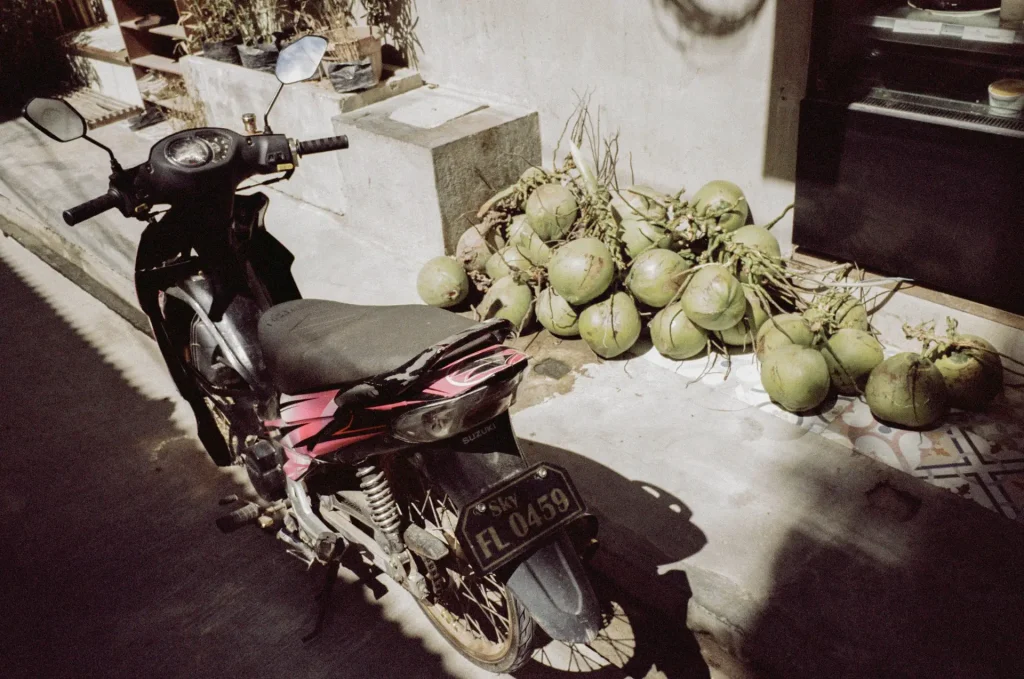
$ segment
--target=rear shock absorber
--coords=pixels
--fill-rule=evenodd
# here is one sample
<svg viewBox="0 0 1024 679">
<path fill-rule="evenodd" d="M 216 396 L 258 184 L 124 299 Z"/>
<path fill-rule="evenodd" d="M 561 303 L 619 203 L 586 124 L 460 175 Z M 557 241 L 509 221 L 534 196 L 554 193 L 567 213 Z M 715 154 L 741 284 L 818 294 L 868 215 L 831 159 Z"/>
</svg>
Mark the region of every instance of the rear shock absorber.
<svg viewBox="0 0 1024 679">
<path fill-rule="evenodd" d="M 401 520 L 400 510 L 394 499 L 387 476 L 376 464 L 367 464 L 357 469 L 356 474 L 360 481 L 360 487 L 368 501 L 371 517 L 377 528 L 387 536 L 391 552 L 394 553 L 401 550 L 402 542 L 399 531 Z"/>
</svg>

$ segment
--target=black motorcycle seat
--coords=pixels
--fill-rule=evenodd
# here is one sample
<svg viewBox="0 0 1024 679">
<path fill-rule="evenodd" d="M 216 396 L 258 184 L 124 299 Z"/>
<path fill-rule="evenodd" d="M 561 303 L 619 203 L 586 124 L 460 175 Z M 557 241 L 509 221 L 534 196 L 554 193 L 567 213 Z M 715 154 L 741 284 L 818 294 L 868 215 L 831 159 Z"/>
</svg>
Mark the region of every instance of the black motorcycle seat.
<svg viewBox="0 0 1024 679">
<path fill-rule="evenodd" d="M 296 394 L 356 382 L 395 370 L 430 347 L 474 325 L 474 321 L 442 309 L 423 305 L 361 306 L 324 300 L 300 299 L 273 306 L 261 316 L 258 327 L 258 336 L 266 366 L 276 388 L 286 394 Z"/>
</svg>

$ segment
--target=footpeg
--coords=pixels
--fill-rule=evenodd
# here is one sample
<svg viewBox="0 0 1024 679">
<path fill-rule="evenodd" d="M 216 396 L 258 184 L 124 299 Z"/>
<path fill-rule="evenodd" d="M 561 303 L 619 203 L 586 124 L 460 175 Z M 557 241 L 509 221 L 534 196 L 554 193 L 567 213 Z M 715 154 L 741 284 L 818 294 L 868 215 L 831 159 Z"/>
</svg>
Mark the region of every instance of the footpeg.
<svg viewBox="0 0 1024 679">
<path fill-rule="evenodd" d="M 446 543 L 429 533 L 418 525 L 410 524 L 403 534 L 404 541 L 409 550 L 422 557 L 436 561 L 443 559 L 450 552 Z"/>
<path fill-rule="evenodd" d="M 260 506 L 254 503 L 248 503 L 242 507 L 233 511 L 229 514 L 221 517 L 216 520 L 217 527 L 224 533 L 230 533 L 251 523 L 255 523 L 259 518 L 262 513 Z"/>
</svg>

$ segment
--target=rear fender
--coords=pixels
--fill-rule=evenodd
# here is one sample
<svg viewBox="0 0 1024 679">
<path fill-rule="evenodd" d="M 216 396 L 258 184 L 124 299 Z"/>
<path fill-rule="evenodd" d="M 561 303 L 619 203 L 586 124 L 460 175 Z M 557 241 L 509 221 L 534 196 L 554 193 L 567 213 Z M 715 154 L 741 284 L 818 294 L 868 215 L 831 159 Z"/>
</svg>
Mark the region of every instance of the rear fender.
<svg viewBox="0 0 1024 679">
<path fill-rule="evenodd" d="M 600 607 L 579 558 L 563 532 L 558 539 L 540 548 L 517 566 L 507 578 L 507 584 L 541 628 L 552 638 L 569 643 L 585 643 L 592 640 L 601 626 Z M 507 413 L 476 430 L 438 445 L 422 449 L 415 454 L 421 471 L 434 485 L 444 490 L 459 509 L 484 494 L 487 489 L 526 470 L 529 466 L 522 456 Z"/>
</svg>

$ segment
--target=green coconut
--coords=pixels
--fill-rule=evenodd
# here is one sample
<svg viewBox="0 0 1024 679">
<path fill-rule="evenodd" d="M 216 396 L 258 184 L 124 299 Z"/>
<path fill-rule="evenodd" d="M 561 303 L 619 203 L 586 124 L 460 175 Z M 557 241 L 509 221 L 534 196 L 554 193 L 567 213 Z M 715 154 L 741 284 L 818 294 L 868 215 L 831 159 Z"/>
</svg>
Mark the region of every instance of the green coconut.
<svg viewBox="0 0 1024 679">
<path fill-rule="evenodd" d="M 439 256 L 428 261 L 419 272 L 417 279 L 417 292 L 426 304 L 438 307 L 450 307 L 463 301 L 467 296 L 469 289 L 469 281 L 466 272 L 458 262 L 448 256 Z"/>
<path fill-rule="evenodd" d="M 621 218 L 621 233 L 620 237 L 628 256 L 633 259 L 644 251 L 654 248 L 668 248 L 671 243 L 671 234 L 664 228 L 649 222 L 638 216 L 629 216 Z"/>
<path fill-rule="evenodd" d="M 872 371 L 865 387 L 865 396 L 872 413 L 878 420 L 910 428 L 927 428 L 936 424 L 948 411 L 948 393 L 942 374 L 932 362 L 916 353 L 905 352 L 884 360 Z"/>
<path fill-rule="evenodd" d="M 869 321 L 867 311 L 863 303 L 851 296 L 840 307 L 836 312 L 835 319 L 839 328 L 848 328 L 866 331 L 869 329 Z"/>
<path fill-rule="evenodd" d="M 761 382 L 771 399 L 787 411 L 794 412 L 803 412 L 814 408 L 821 404 L 828 395 L 831 383 L 828 367 L 821 353 L 811 348 L 795 344 L 789 344 L 774 349 L 766 355 L 761 365 Z"/>
<path fill-rule="evenodd" d="M 463 233 L 456 246 L 456 258 L 467 271 L 476 272 L 485 271 L 488 260 L 504 243 L 499 244 L 499 239 L 497 235 L 497 229 L 484 229 L 482 224 L 472 226 Z"/>
<path fill-rule="evenodd" d="M 745 225 L 732 232 L 729 237 L 732 242 L 744 245 L 749 248 L 760 252 L 773 260 L 782 260 L 781 248 L 777 239 L 764 227 L 753 225 Z"/>
<path fill-rule="evenodd" d="M 691 267 L 678 253 L 663 249 L 653 249 L 640 254 L 633 262 L 625 280 L 626 286 L 636 299 L 651 307 L 660 308 L 672 301 L 681 286 L 681 274 Z"/>
<path fill-rule="evenodd" d="M 519 181 L 526 183 L 535 183 L 546 179 L 548 175 L 543 169 L 535 166 L 530 166 L 520 174 Z"/>
<path fill-rule="evenodd" d="M 747 304 L 741 284 L 723 265 L 713 264 L 696 270 L 686 283 L 681 299 L 686 315 L 695 323 L 708 330 L 724 330 L 737 324 L 745 313 Z"/>
<path fill-rule="evenodd" d="M 986 340 L 975 335 L 957 334 L 955 345 L 934 360 L 934 364 L 941 374 L 946 384 L 950 406 L 967 410 L 983 410 L 1003 390 L 1003 367 L 995 347 Z"/>
<path fill-rule="evenodd" d="M 527 285 L 517 283 L 513 277 L 507 276 L 495 281 L 487 291 L 477 310 L 482 319 L 500 318 L 508 320 L 521 329 L 528 323 L 531 317 L 533 297 L 531 290 Z"/>
<path fill-rule="evenodd" d="M 550 288 L 546 288 L 539 293 L 536 303 L 536 316 L 541 325 L 555 335 L 563 337 L 572 337 L 579 336 L 578 314 L 567 301 Z"/>
<path fill-rule="evenodd" d="M 793 344 L 808 347 L 814 344 L 815 335 L 806 320 L 800 314 L 781 314 L 772 317 L 764 322 L 758 332 L 755 339 L 755 351 L 758 359 L 763 361 L 766 355 L 775 349 L 786 345 Z"/>
<path fill-rule="evenodd" d="M 832 383 L 840 394 L 855 395 L 863 391 L 871 371 L 884 360 L 883 347 L 874 336 L 863 330 L 851 328 L 842 328 L 835 333 L 820 350 L 828 365 Z"/>
<path fill-rule="evenodd" d="M 532 267 L 530 260 L 519 248 L 513 245 L 508 245 L 492 255 L 488 260 L 485 269 L 488 276 L 494 280 L 500 279 L 510 275 L 514 272 L 527 271 Z"/>
<path fill-rule="evenodd" d="M 605 292 L 613 279 L 615 270 L 611 253 L 601 240 L 595 238 L 585 238 L 567 242 L 555 251 L 548 264 L 549 283 L 554 290 L 572 305 L 582 305 L 596 298 Z"/>
<path fill-rule="evenodd" d="M 533 230 L 528 223 L 525 215 L 516 215 L 512 219 L 508 229 L 509 243 L 518 248 L 520 252 L 524 254 L 531 263 L 537 266 L 545 266 L 551 258 L 551 250 Z"/>
<path fill-rule="evenodd" d="M 683 360 L 701 353 L 708 345 L 708 332 L 688 319 L 680 302 L 675 302 L 661 309 L 652 319 L 649 326 L 652 340 L 659 353 L 674 360 Z"/>
<path fill-rule="evenodd" d="M 743 317 L 736 325 L 721 331 L 719 335 L 723 342 L 732 346 L 744 347 L 754 344 L 755 337 L 768 318 L 768 314 L 761 299 L 750 288 L 744 288 L 744 294 L 747 304 L 746 310 Z"/>
<path fill-rule="evenodd" d="M 870 327 L 866 308 L 858 299 L 848 293 L 841 293 L 839 297 L 827 296 L 824 303 L 818 301 L 804 312 L 804 317 L 813 328 L 820 328 L 829 333 L 833 329 L 849 328 L 867 331 Z"/>
<path fill-rule="evenodd" d="M 714 180 L 705 185 L 692 196 L 690 202 L 699 218 L 706 218 L 710 212 L 726 209 L 716 220 L 718 225 L 726 232 L 735 231 L 745 224 L 749 214 L 749 207 L 742 191 L 736 184 L 725 180 Z"/>
<path fill-rule="evenodd" d="M 536 234 L 545 242 L 562 239 L 575 221 L 578 215 L 577 201 L 569 189 L 559 184 L 548 184 L 538 185 L 527 201 L 525 211 L 529 224 Z"/>
<path fill-rule="evenodd" d="M 585 308 L 579 315 L 579 330 L 581 336 L 595 353 L 604 358 L 612 358 L 622 354 L 632 347 L 640 335 L 641 327 L 641 319 L 632 298 L 626 293 L 621 292 L 611 295 L 608 299 Z"/>
<path fill-rule="evenodd" d="M 664 206 L 667 201 L 668 197 L 646 186 L 636 185 L 613 193 L 610 204 L 620 218 L 637 217 L 647 220 L 659 222 L 665 220 L 666 210 Z"/>
</svg>

